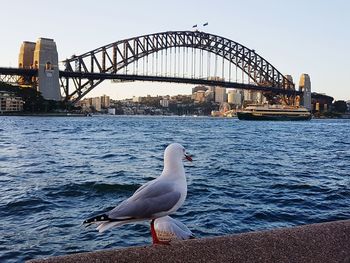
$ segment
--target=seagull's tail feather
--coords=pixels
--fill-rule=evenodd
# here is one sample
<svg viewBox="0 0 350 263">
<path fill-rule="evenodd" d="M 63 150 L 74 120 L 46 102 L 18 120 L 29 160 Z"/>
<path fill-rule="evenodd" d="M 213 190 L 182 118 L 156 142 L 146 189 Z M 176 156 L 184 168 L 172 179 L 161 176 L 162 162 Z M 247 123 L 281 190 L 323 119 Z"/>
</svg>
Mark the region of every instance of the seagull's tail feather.
<svg viewBox="0 0 350 263">
<path fill-rule="evenodd" d="M 120 221 L 113 220 L 106 222 L 102 222 L 102 223 L 98 225 L 96 229 L 100 232 L 103 232 L 111 228 L 116 226 L 120 226 L 128 223 L 132 223 L 135 222 L 140 221 L 143 219 L 128 218 L 130 219 L 118 220 Z"/>
<path fill-rule="evenodd" d="M 103 214 L 88 219 L 83 222 L 83 226 L 84 225 L 88 226 L 92 224 L 96 224 L 98 225 L 96 229 L 100 232 L 103 232 L 111 228 L 111 227 L 118 226 L 133 222 L 140 221 L 140 219 L 137 219 L 129 217 L 119 218 L 118 219 L 110 218 L 107 214 Z"/>
<path fill-rule="evenodd" d="M 124 222 L 105 222 L 101 223 L 101 224 L 97 226 L 96 230 L 100 231 L 98 232 L 103 232 L 115 226 L 119 226 L 125 224 Z"/>
</svg>

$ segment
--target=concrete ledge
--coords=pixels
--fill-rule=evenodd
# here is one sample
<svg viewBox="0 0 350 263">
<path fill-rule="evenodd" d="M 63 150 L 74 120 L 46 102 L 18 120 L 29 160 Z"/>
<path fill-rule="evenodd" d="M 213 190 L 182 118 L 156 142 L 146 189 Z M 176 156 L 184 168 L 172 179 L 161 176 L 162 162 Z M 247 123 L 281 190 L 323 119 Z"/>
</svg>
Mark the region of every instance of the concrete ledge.
<svg viewBox="0 0 350 263">
<path fill-rule="evenodd" d="M 285 228 L 269 231 L 255 232 L 211 238 L 207 238 L 183 241 L 174 243 L 168 246 L 157 245 L 159 246 L 135 247 L 76 254 L 39 260 L 29 261 L 33 263 L 80 262 L 182 262 L 292 262 L 323 263 L 332 262 L 350 263 L 350 220 L 325 223 L 315 224 L 289 228 Z"/>
</svg>

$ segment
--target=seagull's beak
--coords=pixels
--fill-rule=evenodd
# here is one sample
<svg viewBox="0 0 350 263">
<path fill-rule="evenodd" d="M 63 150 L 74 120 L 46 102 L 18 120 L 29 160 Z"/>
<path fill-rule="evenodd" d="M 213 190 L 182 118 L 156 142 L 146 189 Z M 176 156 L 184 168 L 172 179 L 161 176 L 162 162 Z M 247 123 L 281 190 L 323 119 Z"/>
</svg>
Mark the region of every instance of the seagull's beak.
<svg viewBox="0 0 350 263">
<path fill-rule="evenodd" d="M 184 156 L 186 157 L 184 158 L 188 160 L 188 161 L 192 162 L 192 157 L 190 155 L 186 154 Z"/>
</svg>

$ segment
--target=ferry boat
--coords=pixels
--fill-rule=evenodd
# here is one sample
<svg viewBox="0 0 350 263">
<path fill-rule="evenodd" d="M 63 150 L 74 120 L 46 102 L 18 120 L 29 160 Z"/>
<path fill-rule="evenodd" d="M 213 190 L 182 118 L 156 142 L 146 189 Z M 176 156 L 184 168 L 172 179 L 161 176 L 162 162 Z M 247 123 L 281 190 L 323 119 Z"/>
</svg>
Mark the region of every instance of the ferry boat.
<svg viewBox="0 0 350 263">
<path fill-rule="evenodd" d="M 290 121 L 295 121 L 310 120 L 312 116 L 310 112 L 306 108 L 302 107 L 298 107 L 281 105 L 250 105 L 243 110 L 239 112 L 237 112 L 237 116 L 239 120 L 267 120 Z"/>
</svg>

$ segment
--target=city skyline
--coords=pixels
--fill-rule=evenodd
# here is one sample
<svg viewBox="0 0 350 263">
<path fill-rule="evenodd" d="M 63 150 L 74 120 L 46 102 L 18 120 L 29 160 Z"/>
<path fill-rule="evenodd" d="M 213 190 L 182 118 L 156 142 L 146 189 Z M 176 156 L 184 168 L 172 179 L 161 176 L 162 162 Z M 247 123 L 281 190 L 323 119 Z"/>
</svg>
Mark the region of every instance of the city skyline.
<svg viewBox="0 0 350 263">
<path fill-rule="evenodd" d="M 194 24 L 198 24 L 198 29 L 231 39 L 253 49 L 283 73 L 292 75 L 297 88 L 300 76 L 304 72 L 310 75 L 313 92 L 325 93 L 337 100 L 350 100 L 349 84 L 346 79 L 347 71 L 350 66 L 350 56 L 347 48 L 350 44 L 350 37 L 346 34 L 350 19 L 347 15 L 350 5 L 345 1 L 338 0 L 331 3 L 324 1 L 296 1 L 285 3 L 271 1 L 242 3 L 237 1 L 217 1 L 214 6 L 210 1 L 191 2 L 177 1 L 177 5 L 170 5 L 161 1 L 142 2 L 136 1 L 121 2 L 117 1 L 106 1 L 102 4 L 95 4 L 91 1 L 78 1 L 74 2 L 62 1 L 48 5 L 40 0 L 35 5 L 17 0 L 5 4 L 7 12 L 0 18 L 1 23 L 7 25 L 2 32 L 7 41 L 3 41 L 0 51 L 0 67 L 17 67 L 19 49 L 22 41 L 35 41 L 40 37 L 52 38 L 56 41 L 60 61 L 74 54 L 80 54 L 115 41 L 144 34 L 174 30 L 191 30 Z M 190 94 L 194 85 L 138 82 L 114 84 L 106 80 L 87 95 L 92 97 L 106 94 L 115 99 L 131 98 L 132 96 Z M 206 22 L 210 24 L 205 27 L 201 26 Z"/>
</svg>

